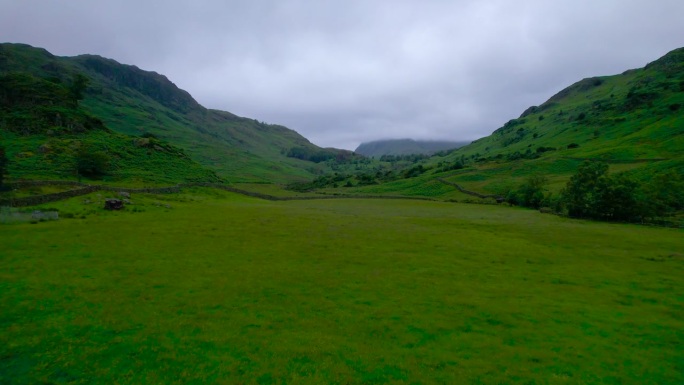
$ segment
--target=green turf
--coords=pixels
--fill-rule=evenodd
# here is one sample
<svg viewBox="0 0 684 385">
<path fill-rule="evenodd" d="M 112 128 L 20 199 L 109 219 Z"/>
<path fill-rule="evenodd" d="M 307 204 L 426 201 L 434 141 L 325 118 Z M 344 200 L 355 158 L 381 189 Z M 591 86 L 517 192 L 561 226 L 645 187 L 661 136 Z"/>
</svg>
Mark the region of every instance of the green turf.
<svg viewBox="0 0 684 385">
<path fill-rule="evenodd" d="M 216 190 L 192 189 L 180 195 L 132 195 L 135 204 L 122 212 L 104 212 L 98 207 L 104 197 L 95 194 L 50 205 L 77 218 L 42 223 L 0 225 L 0 384 L 204 384 L 337 384 L 366 383 L 427 384 L 431 383 L 534 384 L 681 384 L 684 380 L 684 233 L 680 230 L 579 221 L 512 208 L 433 202 L 390 200 L 261 201 Z"/>
</svg>

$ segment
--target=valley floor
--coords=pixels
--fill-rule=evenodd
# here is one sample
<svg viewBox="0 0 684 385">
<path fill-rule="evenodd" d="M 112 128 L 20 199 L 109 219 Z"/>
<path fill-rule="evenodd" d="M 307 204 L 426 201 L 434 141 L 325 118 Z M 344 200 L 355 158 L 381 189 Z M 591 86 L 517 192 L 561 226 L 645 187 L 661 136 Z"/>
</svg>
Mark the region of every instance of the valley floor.
<svg viewBox="0 0 684 385">
<path fill-rule="evenodd" d="M 573 220 L 522 209 L 425 201 L 348 199 L 269 202 L 212 189 L 194 188 L 175 195 L 132 194 L 133 204 L 121 212 L 103 212 L 97 194 L 49 204 L 60 211 L 62 220 L 0 226 L 0 383 L 138 384 L 145 383 L 347 384 L 362 383 L 678 384 L 684 382 L 684 234 L 683 230 Z"/>
</svg>

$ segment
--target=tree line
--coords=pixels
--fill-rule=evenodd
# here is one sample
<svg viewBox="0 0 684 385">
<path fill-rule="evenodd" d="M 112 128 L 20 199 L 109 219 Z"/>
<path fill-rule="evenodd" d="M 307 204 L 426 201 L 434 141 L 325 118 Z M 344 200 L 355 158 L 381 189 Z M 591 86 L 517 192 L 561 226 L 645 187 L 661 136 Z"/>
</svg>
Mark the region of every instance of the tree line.
<svg viewBox="0 0 684 385">
<path fill-rule="evenodd" d="M 647 182 L 640 181 L 624 173 L 610 174 L 606 163 L 595 161 L 585 161 L 558 195 L 547 193 L 545 187 L 549 180 L 544 176 L 536 174 L 529 177 L 519 186 L 508 193 L 505 199 L 511 204 L 534 208 L 548 207 L 559 213 L 566 214 L 571 217 L 611 221 L 638 222 L 647 222 L 673 214 L 684 209 L 684 178 L 675 169 L 655 176 Z"/>
</svg>

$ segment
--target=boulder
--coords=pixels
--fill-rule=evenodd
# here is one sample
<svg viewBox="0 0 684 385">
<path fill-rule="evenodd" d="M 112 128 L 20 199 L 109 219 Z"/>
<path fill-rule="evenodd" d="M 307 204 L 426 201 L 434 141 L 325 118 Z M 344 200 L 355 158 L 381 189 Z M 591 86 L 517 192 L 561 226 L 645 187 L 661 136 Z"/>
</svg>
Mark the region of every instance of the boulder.
<svg viewBox="0 0 684 385">
<path fill-rule="evenodd" d="M 110 198 L 111 199 L 106 199 L 105 202 L 104 208 L 107 210 L 120 210 L 124 208 L 124 204 L 122 200 Z"/>
</svg>

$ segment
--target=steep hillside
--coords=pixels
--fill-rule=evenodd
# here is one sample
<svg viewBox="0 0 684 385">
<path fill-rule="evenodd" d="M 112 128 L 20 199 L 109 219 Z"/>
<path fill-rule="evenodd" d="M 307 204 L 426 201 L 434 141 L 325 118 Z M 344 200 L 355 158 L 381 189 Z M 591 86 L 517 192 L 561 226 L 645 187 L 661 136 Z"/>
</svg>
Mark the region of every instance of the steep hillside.
<svg viewBox="0 0 684 385">
<path fill-rule="evenodd" d="M 26 72 L 38 77 L 66 82 L 79 73 L 90 79 L 81 104 L 85 111 L 100 118 L 108 127 L 117 132 L 132 135 L 150 134 L 183 148 L 195 160 L 213 169 L 228 181 L 283 181 L 295 178 L 307 178 L 321 172 L 325 166 L 310 161 L 286 156 L 292 148 L 304 149 L 308 152 L 327 152 L 331 158 L 346 153 L 338 150 L 324 150 L 314 145 L 294 131 L 282 126 L 262 123 L 252 119 L 239 117 L 227 112 L 206 109 L 194 100 L 191 95 L 177 87 L 164 76 L 97 56 L 57 57 L 42 49 L 20 44 L 0 44 L 0 74 L 14 72 Z"/>
<path fill-rule="evenodd" d="M 502 193 L 532 172 L 550 176 L 551 190 L 559 190 L 584 159 L 602 160 L 610 164 L 613 171 L 624 171 L 644 181 L 670 170 L 684 176 L 684 47 L 673 51 L 640 69 L 629 70 L 621 74 L 584 79 L 559 92 L 541 105 L 528 108 L 516 119 L 511 120 L 488 136 L 477 140 L 445 157 L 434 157 L 428 163 L 463 163 L 468 169 L 445 174 L 450 180 L 485 192 Z"/>
<path fill-rule="evenodd" d="M 455 149 L 468 144 L 467 142 L 437 141 L 421 141 L 410 139 L 394 139 L 390 140 L 381 140 L 363 143 L 356 148 L 355 152 L 368 157 L 380 157 L 384 155 L 402 155 L 419 154 L 430 155 L 440 151 Z"/>
<path fill-rule="evenodd" d="M 541 105 L 528 108 L 519 118 L 511 120 L 488 136 L 460 149 L 457 156 L 463 155 L 476 159 L 503 156 L 509 157 L 530 152 L 541 154 L 562 151 L 564 156 L 622 161 L 677 158 L 681 156 L 684 148 L 684 58 L 684 47 L 673 51 L 642 69 L 630 70 L 618 75 L 584 79 L 559 92 Z"/>
<path fill-rule="evenodd" d="M 215 182 L 219 180 L 215 173 L 192 161 L 183 150 L 155 137 L 136 137 L 113 132 L 99 119 L 86 112 L 79 104 L 84 85 L 77 77 L 67 84 L 55 79 L 47 80 L 24 73 L 8 73 L 0 76 L 0 146 L 5 148 L 9 160 L 8 175 L 13 179 L 37 178 L 42 179 L 78 179 L 83 178 L 146 183 L 172 183 L 198 181 Z"/>
</svg>

